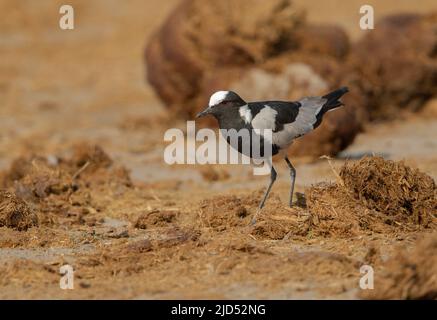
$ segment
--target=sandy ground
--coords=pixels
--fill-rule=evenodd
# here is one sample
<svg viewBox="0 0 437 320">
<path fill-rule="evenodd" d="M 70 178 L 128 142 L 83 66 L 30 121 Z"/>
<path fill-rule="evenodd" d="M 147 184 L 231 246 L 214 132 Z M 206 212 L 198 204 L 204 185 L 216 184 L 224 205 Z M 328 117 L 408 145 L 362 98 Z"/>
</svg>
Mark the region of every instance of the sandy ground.
<svg viewBox="0 0 437 320">
<path fill-rule="evenodd" d="M 372 249 L 377 247 L 379 259 L 374 263 L 376 273 L 397 248 L 413 248 L 415 241 L 433 230 L 397 230 L 384 233 L 363 232 L 354 236 L 296 236 L 288 234 L 280 238 L 257 234 L 245 224 L 233 226 L 226 222 L 223 230 L 204 219 L 205 201 L 217 202 L 217 196 L 232 204 L 227 209 L 217 208 L 222 213 L 233 212 L 233 195 L 247 199 L 250 215 L 267 181 L 267 177 L 252 177 L 250 167 L 226 166 L 206 170 L 197 166 L 168 166 L 163 161 L 163 132 L 170 127 L 184 127 L 184 123 L 165 115 L 165 110 L 145 82 L 142 52 L 147 38 L 178 1 L 131 1 L 127 4 L 110 0 L 70 1 L 76 10 L 76 31 L 63 31 L 58 28 L 58 10 L 63 1 L 10 1 L 0 0 L 0 170 L 6 171 L 17 157 L 31 154 L 69 158 L 77 143 L 97 144 L 105 150 L 116 166 L 123 166 L 129 170 L 132 183 L 127 184 L 112 176 L 112 171 L 91 174 L 88 182 L 81 178 L 91 199 L 82 213 L 73 210 L 74 204 L 65 212 L 51 204 L 61 199 L 48 197 L 40 201 L 49 207 L 39 226 L 23 232 L 0 227 L 0 298 L 266 298 L 270 299 L 311 298 L 359 298 L 359 269 Z M 390 123 L 372 124 L 332 163 L 336 171 L 348 159 L 357 159 L 366 154 L 378 154 L 392 160 L 401 160 L 433 177 L 437 178 L 437 119 L 420 114 Z M 309 8 L 308 18 L 315 22 L 338 22 L 348 29 L 353 39 L 361 36 L 357 24 L 359 1 L 300 1 L 296 4 Z M 336 175 L 327 160 L 294 159 L 298 173 L 297 192 L 303 192 L 312 184 L 323 181 L 335 181 Z M 376 15 L 402 11 L 426 11 L 437 8 L 436 1 L 385 1 L 366 1 L 375 5 Z M 287 204 L 288 175 L 285 165 L 278 164 L 279 179 L 275 187 L 269 211 Z M 67 262 L 75 268 L 75 290 L 59 289 L 59 267 Z M 80 176 L 89 175 L 86 170 Z"/>
</svg>

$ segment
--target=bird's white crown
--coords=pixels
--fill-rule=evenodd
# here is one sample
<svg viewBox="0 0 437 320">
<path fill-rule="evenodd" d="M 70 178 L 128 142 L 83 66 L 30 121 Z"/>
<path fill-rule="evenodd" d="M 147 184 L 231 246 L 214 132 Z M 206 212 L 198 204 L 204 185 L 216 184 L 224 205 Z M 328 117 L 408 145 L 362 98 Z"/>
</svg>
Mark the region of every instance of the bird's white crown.
<svg viewBox="0 0 437 320">
<path fill-rule="evenodd" d="M 225 100 L 229 93 L 229 91 L 216 91 L 210 98 L 209 103 L 209 107 L 214 106 L 219 104 Z"/>
</svg>

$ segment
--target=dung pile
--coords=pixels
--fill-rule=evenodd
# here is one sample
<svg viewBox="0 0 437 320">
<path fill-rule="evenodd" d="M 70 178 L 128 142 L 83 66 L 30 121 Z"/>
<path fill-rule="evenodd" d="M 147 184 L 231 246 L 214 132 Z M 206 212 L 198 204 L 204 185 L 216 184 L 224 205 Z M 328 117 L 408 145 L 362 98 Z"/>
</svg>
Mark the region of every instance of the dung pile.
<svg viewBox="0 0 437 320">
<path fill-rule="evenodd" d="M 38 226 L 38 219 L 36 215 L 26 202 L 9 192 L 4 190 L 0 190 L 0 227 L 6 227 L 13 228 L 20 231 L 25 230 L 33 226 Z"/>
<path fill-rule="evenodd" d="M 310 212 L 310 218 L 306 222 L 307 234 L 319 236 L 330 236 L 349 237 L 357 234 L 363 229 L 369 229 L 373 231 L 381 231 L 376 229 L 378 218 L 372 216 L 368 210 L 355 201 L 351 199 L 346 191 L 340 186 L 336 184 L 330 184 L 322 183 L 311 187 L 305 194 L 307 206 Z"/>
<path fill-rule="evenodd" d="M 392 118 L 399 116 L 399 109 L 405 109 L 415 111 L 423 107 L 426 101 L 437 94 L 437 35 L 435 31 L 437 27 L 437 13 L 424 15 L 412 14 L 401 14 L 385 17 L 375 25 L 376 32 L 370 32 L 359 41 L 351 47 L 350 64 L 352 69 L 357 75 L 357 81 L 364 94 L 369 97 L 368 109 L 371 119 Z"/>
<path fill-rule="evenodd" d="M 211 182 L 215 181 L 219 181 L 229 179 L 230 176 L 228 172 L 224 169 L 218 166 L 210 165 L 202 165 L 199 171 L 201 175 L 204 180 Z"/>
<path fill-rule="evenodd" d="M 16 159 L 12 164 L 10 169 L 4 176 L 2 180 L 3 187 L 11 187 L 15 189 L 17 195 L 27 200 L 33 200 L 45 198 L 51 194 L 55 194 L 59 195 L 67 192 L 73 189 L 73 181 L 70 174 L 56 165 L 51 165 L 48 159 L 37 156 L 30 156 Z"/>
<path fill-rule="evenodd" d="M 437 209 L 437 190 L 434 180 L 426 174 L 421 172 L 417 169 L 413 169 L 407 166 L 402 162 L 387 161 L 380 157 L 366 157 L 357 163 L 350 165 L 347 164 L 341 169 L 340 174 L 345 186 L 355 199 L 368 209 L 377 211 L 389 216 L 395 221 L 410 223 L 426 226 L 430 224 Z"/>
<path fill-rule="evenodd" d="M 230 196 L 217 196 L 211 199 L 203 200 L 199 206 L 199 226 L 210 228 L 216 231 L 222 231 L 236 227 L 248 225 L 250 221 L 248 206 L 248 197 L 241 198 L 234 195 Z"/>
<path fill-rule="evenodd" d="M 385 232 L 389 226 L 397 228 L 412 229 L 419 227 L 432 228 L 436 226 L 437 192 L 435 183 L 432 178 L 416 169 L 409 168 L 404 163 L 385 160 L 379 157 L 366 157 L 353 164 L 346 163 L 341 169 L 340 174 L 341 181 L 336 184 L 321 184 L 311 187 L 306 193 L 308 208 L 312 216 L 310 230 L 318 234 L 329 235 L 352 235 L 364 230 L 369 230 L 377 232 Z"/>
<path fill-rule="evenodd" d="M 218 232 L 228 231 L 235 235 L 240 231 L 249 232 L 254 237 L 258 239 L 280 240 L 292 233 L 295 235 L 304 235 L 306 231 L 304 221 L 308 220 L 308 216 L 302 208 L 295 208 L 291 209 L 284 206 L 281 199 L 274 193 L 271 193 L 268 201 L 262 211 L 258 214 L 256 223 L 253 227 L 250 223 L 258 207 L 260 201 L 263 195 L 263 190 L 255 193 L 241 196 L 231 195 L 227 196 L 223 195 L 204 200 L 200 203 L 199 208 L 198 227 L 205 228 Z"/>
<path fill-rule="evenodd" d="M 315 236 L 330 237 L 350 237 L 369 232 L 384 233 L 422 229 L 435 229 L 437 225 L 437 190 L 434 180 L 429 176 L 400 162 L 391 161 L 378 157 L 366 157 L 353 164 L 345 163 L 341 169 L 338 183 L 318 183 L 305 191 L 305 205 L 301 206 L 296 204 L 291 209 L 275 193 L 271 194 L 265 206 L 258 215 L 256 224 L 250 227 L 250 222 L 256 211 L 264 190 L 254 193 L 239 195 L 220 195 L 203 201 L 199 204 L 197 221 L 200 228 L 206 228 L 215 232 L 228 232 L 249 231 L 251 235 L 258 239 L 278 240 L 297 236 L 311 237 Z"/>
<path fill-rule="evenodd" d="M 51 223 L 53 216 L 64 218 L 78 222 L 84 222 L 84 216 L 91 212 L 101 211 L 102 202 L 96 200 L 100 191 L 105 190 L 115 193 L 120 193 L 131 186 L 130 178 L 126 168 L 113 166 L 110 158 L 98 145 L 80 144 L 73 148 L 72 154 L 67 157 L 50 156 L 46 157 L 31 155 L 18 158 L 11 165 L 10 169 L 0 175 L 0 183 L 1 187 L 15 194 L 10 203 L 18 206 L 23 213 L 28 217 L 25 201 L 31 204 L 36 210 L 41 224 Z"/>
<path fill-rule="evenodd" d="M 84 143 L 74 145 L 73 153 L 72 157 L 67 161 L 70 166 L 77 169 L 81 168 L 87 164 L 88 171 L 94 171 L 100 168 L 109 168 L 112 164 L 112 160 L 100 146 L 96 145 L 92 145 Z"/>
<path fill-rule="evenodd" d="M 85 143 L 81 143 L 74 146 L 72 150 L 68 156 L 59 157 L 54 155 L 46 157 L 35 155 L 29 155 L 21 157 L 13 161 L 8 171 L 2 173 L 0 179 L 0 183 L 4 188 L 13 187 L 25 190 L 34 196 L 39 198 L 43 198 L 51 194 L 60 194 L 76 188 L 79 182 L 96 183 L 113 181 L 128 186 L 131 184 L 128 172 L 122 167 L 113 166 L 111 159 L 100 146 Z"/>
<path fill-rule="evenodd" d="M 152 210 L 152 211 L 141 214 L 137 219 L 135 223 L 135 227 L 141 229 L 146 229 L 150 227 L 154 227 L 158 226 L 159 227 L 166 226 L 174 221 L 176 217 L 177 212 L 165 210 Z"/>
<path fill-rule="evenodd" d="M 288 0 L 260 1 L 232 0 L 218 1 L 184 0 L 172 13 L 148 44 L 145 56 L 147 67 L 147 78 L 165 104 L 184 117 L 193 117 L 196 112 L 203 108 L 214 91 L 226 89 L 235 90 L 248 100 L 263 99 L 275 99 L 292 100 L 307 95 L 325 94 L 331 89 L 340 86 L 344 79 L 343 62 L 349 50 L 349 40 L 345 32 L 339 26 L 323 25 L 310 25 L 306 23 L 304 13 L 298 9 Z M 325 121 L 318 130 L 303 138 L 293 150 L 294 154 L 305 155 L 335 154 L 351 143 L 360 129 L 361 117 L 358 110 L 362 110 L 364 101 L 356 87 L 352 87 L 351 97 L 345 100 L 348 106 L 327 115 Z"/>
<path fill-rule="evenodd" d="M 361 293 L 361 298 L 372 299 L 437 299 L 437 233 L 433 233 L 415 243 L 415 246 L 410 252 L 404 248 L 399 248 L 395 255 L 385 263 L 381 272 L 375 273 L 374 290 L 366 290 Z"/>
</svg>

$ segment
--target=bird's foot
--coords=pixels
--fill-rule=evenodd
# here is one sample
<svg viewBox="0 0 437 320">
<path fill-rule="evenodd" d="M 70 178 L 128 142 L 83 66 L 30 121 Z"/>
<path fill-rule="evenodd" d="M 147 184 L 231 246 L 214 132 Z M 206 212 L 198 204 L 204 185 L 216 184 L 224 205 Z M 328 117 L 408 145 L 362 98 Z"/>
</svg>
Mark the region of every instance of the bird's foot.
<svg viewBox="0 0 437 320">
<path fill-rule="evenodd" d="M 254 226 L 256 224 L 258 215 L 259 215 L 262 209 L 261 207 L 259 208 L 258 208 L 256 212 L 252 218 L 250 223 L 249 226 Z"/>
</svg>

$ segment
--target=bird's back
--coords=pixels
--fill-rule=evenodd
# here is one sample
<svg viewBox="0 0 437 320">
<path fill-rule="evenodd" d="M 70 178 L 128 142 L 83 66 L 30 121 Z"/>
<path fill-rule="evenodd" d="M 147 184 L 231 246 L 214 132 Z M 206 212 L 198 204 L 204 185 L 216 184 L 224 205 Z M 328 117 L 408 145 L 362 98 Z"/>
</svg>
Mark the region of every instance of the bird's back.
<svg viewBox="0 0 437 320">
<path fill-rule="evenodd" d="M 265 101 L 251 102 L 241 106 L 231 112 L 225 114 L 219 121 L 220 127 L 226 129 L 233 128 L 238 131 L 243 128 L 251 130 L 256 129 L 273 131 L 270 139 L 265 137 L 268 143 L 272 144 L 275 155 L 279 150 L 287 148 L 291 144 L 293 140 L 306 134 L 319 126 L 325 113 L 342 105 L 339 98 L 349 90 L 344 87 L 320 97 L 306 97 L 298 101 Z M 249 142 L 240 141 L 244 144 L 247 143 L 252 145 L 251 138 Z M 237 149 L 241 152 L 241 146 L 239 142 Z"/>
<path fill-rule="evenodd" d="M 283 129 L 283 125 L 287 123 L 291 123 L 295 120 L 299 113 L 300 103 L 298 102 L 276 101 L 262 101 L 258 102 L 252 102 L 248 104 L 248 106 L 251 112 L 251 116 L 252 120 L 250 121 L 253 128 L 260 129 L 271 129 L 274 133 Z"/>
<path fill-rule="evenodd" d="M 342 88 L 320 97 L 306 97 L 298 101 L 289 102 L 283 101 L 266 101 L 249 103 L 248 107 L 252 111 L 250 122 L 253 129 L 270 129 L 273 131 L 272 144 L 276 146 L 281 150 L 289 146 L 293 140 L 306 134 L 319 126 L 325 113 L 342 105 L 338 99 L 349 90 Z"/>
</svg>

